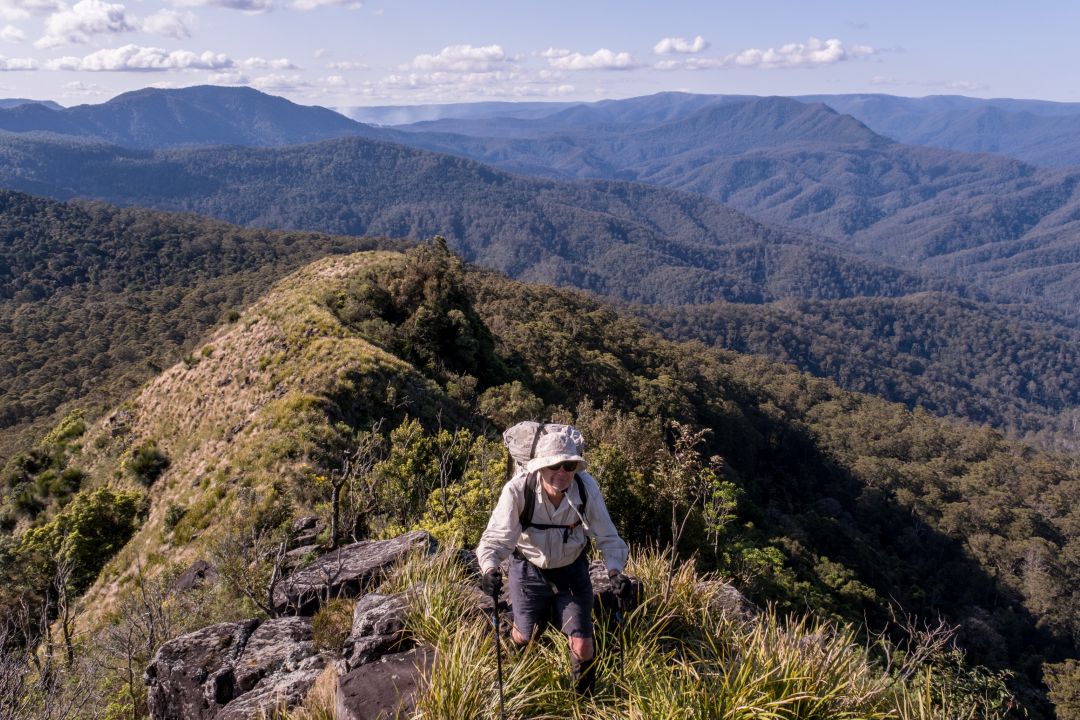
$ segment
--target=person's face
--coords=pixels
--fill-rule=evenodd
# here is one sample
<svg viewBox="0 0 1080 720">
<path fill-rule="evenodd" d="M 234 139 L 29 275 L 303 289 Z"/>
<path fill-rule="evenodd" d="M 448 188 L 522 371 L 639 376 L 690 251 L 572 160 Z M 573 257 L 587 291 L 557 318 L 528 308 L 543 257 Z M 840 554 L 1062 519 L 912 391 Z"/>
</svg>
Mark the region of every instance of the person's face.
<svg viewBox="0 0 1080 720">
<path fill-rule="evenodd" d="M 555 495 L 563 493 L 568 490 L 573 479 L 577 464 L 576 462 L 568 461 L 555 466 L 549 467 L 541 468 L 540 473 L 541 479 L 545 487 L 549 494 Z"/>
</svg>

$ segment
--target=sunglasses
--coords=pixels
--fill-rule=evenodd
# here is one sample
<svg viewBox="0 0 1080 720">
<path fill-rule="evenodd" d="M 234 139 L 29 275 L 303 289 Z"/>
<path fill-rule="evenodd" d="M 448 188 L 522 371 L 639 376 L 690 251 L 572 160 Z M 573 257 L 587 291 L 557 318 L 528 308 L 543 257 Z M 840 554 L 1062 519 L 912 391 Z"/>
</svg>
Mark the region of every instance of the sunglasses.
<svg viewBox="0 0 1080 720">
<path fill-rule="evenodd" d="M 553 471 L 561 469 L 566 472 L 573 472 L 577 470 L 578 465 L 578 461 L 566 461 L 546 468 Z"/>
</svg>

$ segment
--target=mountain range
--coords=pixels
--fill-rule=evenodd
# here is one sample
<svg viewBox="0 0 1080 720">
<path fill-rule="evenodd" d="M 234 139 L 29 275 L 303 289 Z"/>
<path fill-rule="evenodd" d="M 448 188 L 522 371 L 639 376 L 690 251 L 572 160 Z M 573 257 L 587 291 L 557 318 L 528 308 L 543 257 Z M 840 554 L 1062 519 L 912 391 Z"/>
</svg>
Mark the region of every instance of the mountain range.
<svg viewBox="0 0 1080 720">
<path fill-rule="evenodd" d="M 1023 432 L 1072 430 L 1068 414 L 1076 383 L 1067 363 L 1049 366 L 1018 347 L 1071 346 L 1078 302 L 1076 174 L 1002 158 L 903 145 L 822 104 L 779 98 L 694 96 L 680 93 L 568 106 L 544 116 L 538 103 L 515 113 L 500 104 L 434 110 L 448 118 L 400 128 L 371 128 L 321 108 L 307 108 L 248 90 L 200 87 L 183 90 L 147 90 L 59 113 L 65 124 L 0 135 L 0 181 L 6 187 L 57 198 L 83 197 L 208 215 L 248 226 L 419 238 L 441 233 L 466 258 L 526 280 L 576 286 L 630 301 L 669 305 L 699 304 L 686 335 L 711 342 L 736 335 L 706 331 L 724 324 L 717 311 L 759 318 L 745 327 L 774 324 L 760 304 L 790 299 L 810 301 L 782 351 L 774 341 L 740 345 L 821 372 L 849 386 Z M 971 327 L 1026 327 L 1025 336 L 996 333 L 1001 346 L 979 363 L 956 363 L 955 338 L 940 338 L 946 326 L 926 315 L 926 301 L 876 304 L 877 319 L 825 307 L 832 300 L 903 297 L 941 292 L 942 308 L 961 308 Z M 812 328 L 830 326 L 837 342 L 896 324 L 915 337 L 917 361 L 880 351 L 845 362 L 843 352 L 824 363 Z M 1030 392 L 992 392 L 1001 402 L 988 402 L 984 387 L 1040 387 Z M 874 380 L 874 366 L 886 368 L 902 381 Z M 254 147 L 186 147 L 238 141 Z M 308 145 L 291 145 L 313 135 L 332 138 Z M 744 308 L 710 304 L 719 300 L 744 304 Z M 1003 365 L 994 357 L 1026 357 Z"/>
</svg>

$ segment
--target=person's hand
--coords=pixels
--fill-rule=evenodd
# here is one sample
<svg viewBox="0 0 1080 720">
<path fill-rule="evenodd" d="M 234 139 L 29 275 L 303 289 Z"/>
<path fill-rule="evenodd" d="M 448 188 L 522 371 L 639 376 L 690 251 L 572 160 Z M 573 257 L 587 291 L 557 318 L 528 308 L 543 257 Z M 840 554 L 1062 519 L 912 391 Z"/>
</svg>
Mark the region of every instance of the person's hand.
<svg viewBox="0 0 1080 720">
<path fill-rule="evenodd" d="M 612 592 L 618 597 L 625 597 L 631 592 L 631 583 L 629 578 L 619 570 L 611 570 L 609 573 L 609 582 Z"/>
<path fill-rule="evenodd" d="M 501 591 L 502 587 L 502 576 L 501 571 L 497 568 L 492 568 L 484 573 L 481 580 L 481 588 L 485 594 L 493 597 L 497 597 Z"/>
</svg>

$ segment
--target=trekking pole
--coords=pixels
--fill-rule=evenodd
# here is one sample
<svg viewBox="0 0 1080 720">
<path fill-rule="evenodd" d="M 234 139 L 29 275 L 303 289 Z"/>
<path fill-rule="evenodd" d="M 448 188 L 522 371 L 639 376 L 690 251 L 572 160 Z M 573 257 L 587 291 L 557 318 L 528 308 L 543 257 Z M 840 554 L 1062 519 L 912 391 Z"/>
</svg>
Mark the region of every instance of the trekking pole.
<svg viewBox="0 0 1080 720">
<path fill-rule="evenodd" d="M 620 684 L 625 685 L 625 666 L 624 643 L 623 633 L 624 629 L 624 600 L 621 596 L 617 596 L 617 609 L 615 614 L 616 626 L 616 633 L 615 640 L 618 650 L 618 656 L 619 676 Z"/>
<path fill-rule="evenodd" d="M 499 712 L 500 720 L 505 720 L 502 664 L 501 653 L 501 644 L 499 636 L 499 618 L 498 593 L 492 593 L 493 605 L 493 637 L 496 649 L 498 686 L 499 694 Z"/>
</svg>

